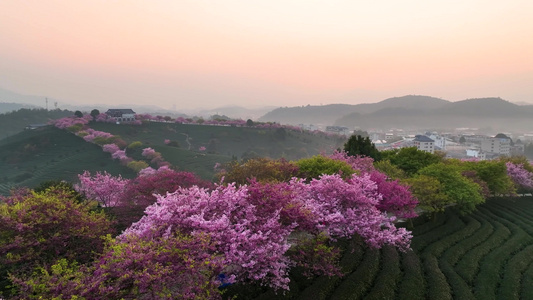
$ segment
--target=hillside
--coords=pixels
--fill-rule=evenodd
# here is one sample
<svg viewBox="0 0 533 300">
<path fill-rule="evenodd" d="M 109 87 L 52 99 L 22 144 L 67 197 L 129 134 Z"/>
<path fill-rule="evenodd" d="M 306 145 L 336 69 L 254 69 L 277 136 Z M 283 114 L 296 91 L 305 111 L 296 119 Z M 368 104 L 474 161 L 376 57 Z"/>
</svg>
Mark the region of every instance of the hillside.
<svg viewBox="0 0 533 300">
<path fill-rule="evenodd" d="M 13 136 L 0 140 L 0 187 L 0 194 L 7 194 L 10 188 L 16 185 L 21 186 L 33 187 L 46 180 L 64 180 L 73 181 L 77 179 L 77 175 L 84 170 L 88 170 L 92 172 L 105 170 L 112 174 L 117 175 L 121 174 L 125 177 L 132 177 L 136 175 L 129 169 L 112 160 L 109 154 L 102 151 L 99 146 L 87 143 L 82 139 L 66 131 L 50 126 L 37 129 L 25 131 Z"/>
<path fill-rule="evenodd" d="M 229 160 L 233 158 L 239 159 L 256 156 L 276 158 L 284 157 L 290 160 L 298 159 L 332 151 L 344 143 L 344 138 L 337 138 L 315 135 L 310 133 L 293 131 L 281 128 L 275 129 L 269 129 L 248 127 L 210 126 L 187 124 L 151 122 L 141 126 L 127 125 L 120 125 L 105 123 L 97 123 L 90 125 L 94 129 L 111 133 L 119 136 L 127 142 L 140 141 L 162 153 L 165 159 L 177 167 L 192 171 L 194 168 L 187 168 L 187 164 L 193 163 L 183 158 L 184 153 L 191 153 L 200 160 L 212 159 L 213 163 L 205 167 L 212 168 L 217 159 Z M 164 144 L 165 139 L 177 141 L 180 147 L 176 148 Z M 201 147 L 206 147 L 205 153 L 197 150 Z"/>
<path fill-rule="evenodd" d="M 315 124 L 332 125 L 335 121 L 343 116 L 350 114 L 356 115 L 361 114 L 370 114 L 382 109 L 399 108 L 426 110 L 436 109 L 444 106 L 450 102 L 437 98 L 425 96 L 410 95 L 408 96 L 390 98 L 377 103 L 370 103 L 354 105 L 342 104 L 335 104 L 319 106 L 292 107 L 278 108 L 266 114 L 258 120 L 263 121 L 269 121 L 295 125 L 302 124 Z"/>
<path fill-rule="evenodd" d="M 393 127 L 411 129 L 419 128 L 426 129 L 451 128 L 464 127 L 489 128 L 496 130 L 529 130 L 531 122 L 531 117 L 533 113 L 533 106 L 520 106 L 498 98 L 481 98 L 448 103 L 440 107 L 431 109 L 417 108 L 385 108 L 372 113 L 364 114 L 348 114 L 338 119 L 335 124 L 349 127 L 372 128 L 388 129 Z"/>
<path fill-rule="evenodd" d="M 66 110 L 57 110 L 35 109 L 24 108 L 14 111 L 0 114 L 0 140 L 18 133 L 24 131 L 25 127 L 31 124 L 46 124 L 49 120 L 58 119 L 67 116 L 72 116 L 75 112 Z"/>
<path fill-rule="evenodd" d="M 331 152 L 343 144 L 345 139 L 322 136 L 282 129 L 267 129 L 243 127 L 213 126 L 167 123 L 149 122 L 142 125 L 120 125 L 109 123 L 92 123 L 90 128 L 118 135 L 128 143 L 139 141 L 146 147 L 150 147 L 161 153 L 164 159 L 180 170 L 193 172 L 205 179 L 212 180 L 214 173 L 213 167 L 217 163 L 224 163 L 234 159 L 259 156 L 275 158 L 284 157 L 291 160 L 307 157 L 324 152 Z M 0 194 L 7 194 L 10 187 L 17 185 L 32 187 L 46 180 L 58 179 L 71 181 L 76 179 L 76 175 L 86 170 L 93 172 L 105 170 L 115 175 L 122 174 L 125 178 L 134 176 L 131 170 L 112 160 L 110 154 L 103 152 L 99 146 L 86 142 L 81 138 L 66 131 L 47 126 L 43 128 L 25 131 L 0 141 Z M 175 147 L 165 144 L 165 139 L 176 141 L 180 147 Z M 199 151 L 200 147 L 205 147 L 206 151 Z M 139 156 L 134 159 L 143 159 Z"/>
</svg>

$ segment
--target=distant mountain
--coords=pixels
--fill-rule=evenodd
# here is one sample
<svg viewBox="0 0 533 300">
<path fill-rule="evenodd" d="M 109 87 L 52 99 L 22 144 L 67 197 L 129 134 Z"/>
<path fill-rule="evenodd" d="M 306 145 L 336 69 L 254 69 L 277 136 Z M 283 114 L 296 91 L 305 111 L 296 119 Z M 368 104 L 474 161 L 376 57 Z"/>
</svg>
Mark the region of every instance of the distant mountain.
<svg viewBox="0 0 533 300">
<path fill-rule="evenodd" d="M 241 119 L 245 120 L 249 119 L 256 120 L 260 117 L 272 110 L 276 108 L 272 106 L 268 106 L 253 108 L 247 108 L 239 106 L 226 106 L 210 109 L 206 109 L 190 111 L 186 112 L 192 115 L 196 115 L 204 117 L 209 117 L 215 115 L 224 115 L 234 119 Z"/>
<path fill-rule="evenodd" d="M 278 108 L 264 115 L 258 121 L 269 121 L 278 122 L 284 124 L 291 124 L 295 125 L 302 124 L 317 124 L 332 125 L 335 121 L 344 116 L 350 114 L 369 114 L 383 109 L 402 108 L 407 109 L 428 110 L 440 108 L 450 103 L 449 101 L 434 97 L 414 95 L 390 98 L 377 103 L 368 103 L 355 105 L 341 104 L 335 104 L 319 106 L 286 107 L 282 108 Z"/>
<path fill-rule="evenodd" d="M 16 93 L 15 92 L 0 88 L 0 102 L 9 103 L 29 104 L 43 108 L 45 108 L 46 104 L 46 99 L 44 96 L 24 95 Z M 57 101 L 56 99 L 48 98 L 49 104 L 49 108 L 52 108 L 55 101 Z"/>
<path fill-rule="evenodd" d="M 291 124 L 295 125 L 302 124 L 321 124 L 328 125 L 333 124 L 333 122 L 341 116 L 350 113 L 356 112 L 356 105 L 340 104 L 329 104 L 331 105 L 316 106 L 288 107 L 274 109 L 258 119 L 258 121 L 265 122 L 277 122 L 283 124 Z"/>
<path fill-rule="evenodd" d="M 17 103 L 8 103 L 0 102 L 0 114 L 1 114 L 18 110 L 22 108 L 40 108 L 40 107 L 33 105 L 29 104 Z"/>
<path fill-rule="evenodd" d="M 533 106 L 520 106 L 499 98 L 480 98 L 478 99 L 471 99 L 455 102 L 449 102 L 439 107 L 428 109 L 424 107 L 400 108 L 386 108 L 367 114 L 348 114 L 338 119 L 335 124 L 349 127 L 372 128 L 388 129 L 393 127 L 406 128 L 415 128 L 430 129 L 466 127 L 489 128 L 504 130 L 530 130 L 531 124 L 533 120 Z"/>
</svg>

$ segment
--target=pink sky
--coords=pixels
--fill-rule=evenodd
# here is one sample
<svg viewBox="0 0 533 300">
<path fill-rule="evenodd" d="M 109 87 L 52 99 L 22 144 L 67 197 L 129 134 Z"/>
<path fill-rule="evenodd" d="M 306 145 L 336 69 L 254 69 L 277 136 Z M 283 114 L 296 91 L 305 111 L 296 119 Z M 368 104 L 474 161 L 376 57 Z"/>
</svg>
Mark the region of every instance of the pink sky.
<svg viewBox="0 0 533 300">
<path fill-rule="evenodd" d="M 2 0 L 0 6 L 0 87 L 24 94 L 41 95 L 78 103 L 153 104 L 166 108 L 183 109 L 229 105 L 257 106 L 262 105 L 291 106 L 312 104 L 376 102 L 391 97 L 412 94 L 435 96 L 454 101 L 469 98 L 498 96 L 510 101 L 533 102 L 533 1 L 470 0 L 454 1 L 405 0 L 347 1 L 282 0 L 164 1 L 100 0 L 54 1 L 44 0 L 34 1 Z"/>
</svg>

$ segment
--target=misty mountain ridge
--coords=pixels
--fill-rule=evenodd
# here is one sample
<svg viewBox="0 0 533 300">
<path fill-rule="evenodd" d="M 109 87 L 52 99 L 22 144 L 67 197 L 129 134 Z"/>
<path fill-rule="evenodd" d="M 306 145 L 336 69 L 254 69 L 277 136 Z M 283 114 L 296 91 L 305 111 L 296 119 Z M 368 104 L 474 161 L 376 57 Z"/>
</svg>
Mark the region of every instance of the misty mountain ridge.
<svg viewBox="0 0 533 300">
<path fill-rule="evenodd" d="M 340 118 L 349 114 L 369 114 L 384 109 L 398 108 L 407 109 L 428 110 L 440 108 L 452 102 L 429 96 L 413 95 L 389 98 L 376 103 L 368 103 L 352 105 L 348 104 L 334 104 L 318 106 L 290 107 L 280 107 L 262 116 L 258 121 L 269 121 L 295 125 L 302 124 L 319 124 L 332 125 Z"/>
<path fill-rule="evenodd" d="M 505 130 L 522 130 L 529 131 L 533 117 L 533 105 L 518 105 L 497 97 L 477 98 L 454 102 L 434 97 L 414 95 L 389 98 L 377 103 L 370 103 L 354 105 L 338 104 L 333 105 L 278 108 L 261 117 L 260 121 L 273 121 L 285 124 L 317 124 L 345 126 L 349 128 L 378 129 L 403 128 L 410 129 L 438 129 L 464 127 L 491 128 Z"/>
<path fill-rule="evenodd" d="M 491 128 L 497 130 L 506 130 L 529 131 L 533 120 L 533 105 L 521 106 L 512 103 L 499 98 L 478 98 L 454 102 L 449 102 L 438 108 L 431 108 L 421 105 L 416 108 L 386 108 L 367 114 L 348 114 L 335 121 L 334 125 L 339 125 L 346 126 L 350 128 L 355 127 L 365 128 L 388 129 L 394 127 L 410 129 L 447 129 L 463 127 Z"/>
</svg>

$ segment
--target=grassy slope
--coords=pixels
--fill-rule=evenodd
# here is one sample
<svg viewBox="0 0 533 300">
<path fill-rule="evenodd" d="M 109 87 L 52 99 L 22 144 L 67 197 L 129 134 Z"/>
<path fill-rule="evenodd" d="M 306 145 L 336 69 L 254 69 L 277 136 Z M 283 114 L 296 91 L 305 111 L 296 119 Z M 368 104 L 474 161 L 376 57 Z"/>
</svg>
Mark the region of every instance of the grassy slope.
<svg viewBox="0 0 533 300">
<path fill-rule="evenodd" d="M 329 152 L 333 149 L 342 145 L 344 140 L 323 137 L 307 133 L 299 133 L 287 130 L 285 136 L 277 133 L 275 129 L 265 129 L 241 127 L 209 126 L 154 122 L 140 126 L 120 125 L 105 123 L 92 124 L 91 127 L 97 130 L 107 131 L 120 136 L 128 142 L 139 140 L 148 145 L 164 145 L 164 139 L 177 140 L 182 149 L 195 150 L 202 146 L 206 147 L 213 152 L 220 155 L 241 157 L 245 151 L 253 151 L 262 156 L 269 156 L 275 158 L 283 156 L 292 159 L 315 155 L 321 152 Z"/>
<path fill-rule="evenodd" d="M 135 175 L 131 170 L 112 160 L 109 153 L 104 153 L 99 146 L 87 143 L 82 139 L 68 132 L 48 126 L 40 129 L 26 131 L 0 141 L 0 194 L 6 194 L 13 185 L 33 187 L 46 180 L 75 180 L 77 175 L 84 170 L 88 170 L 92 172 L 105 170 L 114 175 L 121 174 L 125 177 L 131 177 Z"/>
<path fill-rule="evenodd" d="M 164 159 L 180 169 L 193 172 L 206 179 L 210 179 L 214 176 L 213 169 L 216 162 L 223 163 L 229 161 L 233 158 L 241 159 L 244 153 L 254 153 L 259 156 L 277 158 L 284 157 L 290 160 L 294 160 L 318 154 L 322 152 L 330 152 L 344 143 L 343 139 L 323 137 L 311 134 L 286 131 L 286 135 L 282 135 L 274 129 L 264 129 L 240 127 L 209 126 L 154 122 L 139 126 L 102 123 L 91 124 L 91 128 L 112 133 L 118 135 L 129 143 L 139 141 L 143 142 L 143 147 L 151 147 L 162 154 Z M 180 148 L 164 145 L 164 139 L 179 141 Z M 201 147 L 206 147 L 207 151 L 203 152 L 197 151 Z"/>
<path fill-rule="evenodd" d="M 108 132 L 120 136 L 129 143 L 140 140 L 144 147 L 152 147 L 162 154 L 163 158 L 179 169 L 192 172 L 210 181 L 214 175 L 214 163 L 225 163 L 234 158 L 240 158 L 245 151 L 254 151 L 257 155 L 278 158 L 283 156 L 289 159 L 297 159 L 317 154 L 323 151 L 330 151 L 341 144 L 342 140 L 317 136 L 307 133 L 299 133 L 287 131 L 285 135 L 281 135 L 275 130 L 235 127 L 205 126 L 155 122 L 139 126 L 96 123 L 89 125 L 94 129 Z M 45 128 L 25 131 L 0 141 L 0 194 L 7 194 L 13 185 L 33 187 L 46 180 L 58 179 L 71 181 L 76 179 L 76 175 L 86 170 L 93 172 L 105 170 L 115 175 L 121 174 L 125 177 L 134 177 L 133 172 L 115 161 L 97 145 L 91 144 L 72 134 L 49 126 Z M 164 144 L 164 139 L 177 140 L 180 145 L 179 149 Z M 143 159 L 138 151 L 133 155 L 133 159 Z M 198 152 L 200 146 L 207 147 L 208 151 Z"/>
<path fill-rule="evenodd" d="M 356 251 L 345 251 L 341 264 L 347 275 L 342 278 L 317 277 L 311 280 L 305 279 L 293 272 L 292 276 L 291 291 L 283 295 L 258 287 L 247 287 L 246 292 L 240 292 L 238 299 L 533 299 L 533 206 L 533 198 L 506 199 L 500 198 L 490 199 L 470 216 L 461 216 L 450 210 L 435 221 L 430 221 L 423 217 L 416 219 L 412 244 L 413 251 L 402 253 L 390 248 L 375 250 L 368 249 L 356 241 L 345 247 Z M 236 292 L 231 288 L 228 294 Z"/>
</svg>

